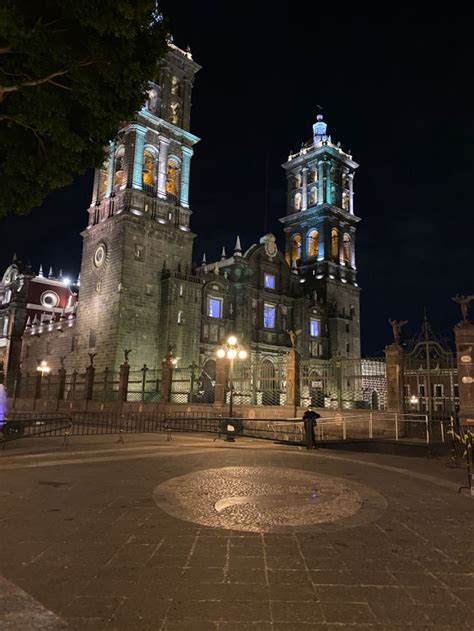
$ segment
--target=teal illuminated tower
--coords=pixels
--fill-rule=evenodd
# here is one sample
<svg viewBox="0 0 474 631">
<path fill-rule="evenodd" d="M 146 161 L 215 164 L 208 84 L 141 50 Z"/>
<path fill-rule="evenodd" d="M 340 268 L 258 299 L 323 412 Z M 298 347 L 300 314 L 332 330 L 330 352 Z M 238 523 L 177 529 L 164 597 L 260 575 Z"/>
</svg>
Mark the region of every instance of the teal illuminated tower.
<svg viewBox="0 0 474 631">
<path fill-rule="evenodd" d="M 310 290 L 316 291 L 319 298 L 326 306 L 327 312 L 328 356 L 360 357 L 360 335 L 359 290 L 356 278 L 355 245 L 356 224 L 361 220 L 354 214 L 354 193 L 353 189 L 354 173 L 358 165 L 349 153 L 342 150 L 340 143 L 334 144 L 327 132 L 327 126 L 320 113 L 313 127 L 313 138 L 295 154 L 290 154 L 287 162 L 282 165 L 286 172 L 288 182 L 287 215 L 280 220 L 284 223 L 286 260 Z"/>
<path fill-rule="evenodd" d="M 195 74 L 201 67 L 193 60 L 190 52 L 181 50 L 170 42 L 167 53 L 159 66 L 156 78 L 150 84 L 147 99 L 133 121 L 123 127 L 110 147 L 106 161 L 96 174 L 88 225 L 83 234 L 80 299 L 75 347 L 75 361 L 78 368 L 87 365 L 89 354 L 98 353 L 94 363 L 100 371 L 106 367 L 116 370 L 123 361 L 125 349 L 132 349 L 130 361 L 132 368 L 138 369 L 145 364 L 150 368 L 160 367 L 166 341 L 161 331 L 163 310 L 168 298 L 162 284 L 163 270 L 184 269 L 191 266 L 193 236 L 190 226 L 191 211 L 189 203 L 190 164 L 194 145 L 200 140 L 189 131 L 192 88 Z"/>
</svg>

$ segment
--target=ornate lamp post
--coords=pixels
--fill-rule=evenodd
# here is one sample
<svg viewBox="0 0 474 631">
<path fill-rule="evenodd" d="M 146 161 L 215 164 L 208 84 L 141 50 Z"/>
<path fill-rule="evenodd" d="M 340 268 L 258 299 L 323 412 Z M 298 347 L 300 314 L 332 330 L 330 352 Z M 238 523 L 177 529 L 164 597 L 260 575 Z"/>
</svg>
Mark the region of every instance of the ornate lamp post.
<svg viewBox="0 0 474 631">
<path fill-rule="evenodd" d="M 230 391 L 229 412 L 229 417 L 232 418 L 233 412 L 233 376 L 234 360 L 237 358 L 244 361 L 248 356 L 247 351 L 241 348 L 236 337 L 231 334 L 224 345 L 217 352 L 217 357 L 221 359 L 227 358 L 229 361 L 229 387 Z"/>
</svg>

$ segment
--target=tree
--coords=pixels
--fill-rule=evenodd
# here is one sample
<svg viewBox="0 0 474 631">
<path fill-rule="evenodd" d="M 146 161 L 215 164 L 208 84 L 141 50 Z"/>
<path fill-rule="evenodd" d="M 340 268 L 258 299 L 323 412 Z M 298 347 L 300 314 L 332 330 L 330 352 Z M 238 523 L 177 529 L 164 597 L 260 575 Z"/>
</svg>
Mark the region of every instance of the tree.
<svg viewBox="0 0 474 631">
<path fill-rule="evenodd" d="M 0 10 L 0 217 L 10 213 L 22 214 L 41 204 L 48 193 L 69 183 L 88 168 L 100 166 L 104 159 L 105 148 L 124 122 L 131 119 L 144 101 L 147 82 L 155 76 L 157 63 L 166 51 L 166 26 L 154 0 L 7 0 L 3 0 Z"/>
</svg>

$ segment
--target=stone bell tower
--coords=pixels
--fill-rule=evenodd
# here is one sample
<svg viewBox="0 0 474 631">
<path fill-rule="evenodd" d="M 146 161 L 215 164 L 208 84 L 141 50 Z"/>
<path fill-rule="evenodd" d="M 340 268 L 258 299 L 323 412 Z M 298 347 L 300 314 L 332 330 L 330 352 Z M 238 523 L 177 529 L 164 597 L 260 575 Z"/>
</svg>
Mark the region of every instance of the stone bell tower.
<svg viewBox="0 0 474 631">
<path fill-rule="evenodd" d="M 295 154 L 290 154 L 287 162 L 282 165 L 286 172 L 288 182 L 287 215 L 281 220 L 284 225 L 287 261 L 302 278 L 308 289 L 315 290 L 326 306 L 330 356 L 360 357 L 360 332 L 359 289 L 356 280 L 355 244 L 356 225 L 360 220 L 354 213 L 354 199 L 353 183 L 355 170 L 358 166 L 350 154 L 342 149 L 340 143 L 333 143 L 320 113 L 313 127 L 312 139 Z"/>
<path fill-rule="evenodd" d="M 75 357 L 76 369 L 83 370 L 88 361 L 88 353 L 96 352 L 95 365 L 100 371 L 106 367 L 117 370 L 124 357 L 123 349 L 132 349 L 129 361 L 134 370 L 146 363 L 149 368 L 160 367 L 162 358 L 158 352 L 161 300 L 161 277 L 163 269 L 191 266 L 193 235 L 190 230 L 189 183 L 193 146 L 200 140 L 190 132 L 191 93 L 195 74 L 201 67 L 193 61 L 191 52 L 183 51 L 170 42 L 167 53 L 159 66 L 156 78 L 149 86 L 148 99 L 133 121 L 124 126 L 110 145 L 103 167 L 96 171 L 88 225 L 82 234 L 83 238 L 80 297 L 78 313 Z"/>
</svg>

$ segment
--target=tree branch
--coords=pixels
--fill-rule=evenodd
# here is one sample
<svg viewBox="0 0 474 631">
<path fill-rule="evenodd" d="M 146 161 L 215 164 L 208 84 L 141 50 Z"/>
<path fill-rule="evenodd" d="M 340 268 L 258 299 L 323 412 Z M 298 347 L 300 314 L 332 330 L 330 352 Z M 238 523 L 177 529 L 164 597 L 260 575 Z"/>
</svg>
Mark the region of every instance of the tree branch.
<svg viewBox="0 0 474 631">
<path fill-rule="evenodd" d="M 70 72 L 74 67 L 82 67 L 93 64 L 93 61 L 85 61 L 79 63 L 72 67 L 54 72 L 47 76 L 40 79 L 25 81 L 16 85 L 6 86 L 0 86 L 0 102 L 2 102 L 7 94 L 10 93 L 16 92 L 26 87 L 31 87 L 38 86 L 43 84 L 50 83 L 62 88 L 69 89 L 65 86 L 53 81 L 56 77 L 64 76 Z"/>
<path fill-rule="evenodd" d="M 45 158 L 47 157 L 46 151 L 44 143 L 36 129 L 24 123 L 13 117 L 5 115 L 0 115 L 0 121 L 4 120 L 13 122 L 14 123 L 32 132 L 39 144 Z"/>
</svg>

